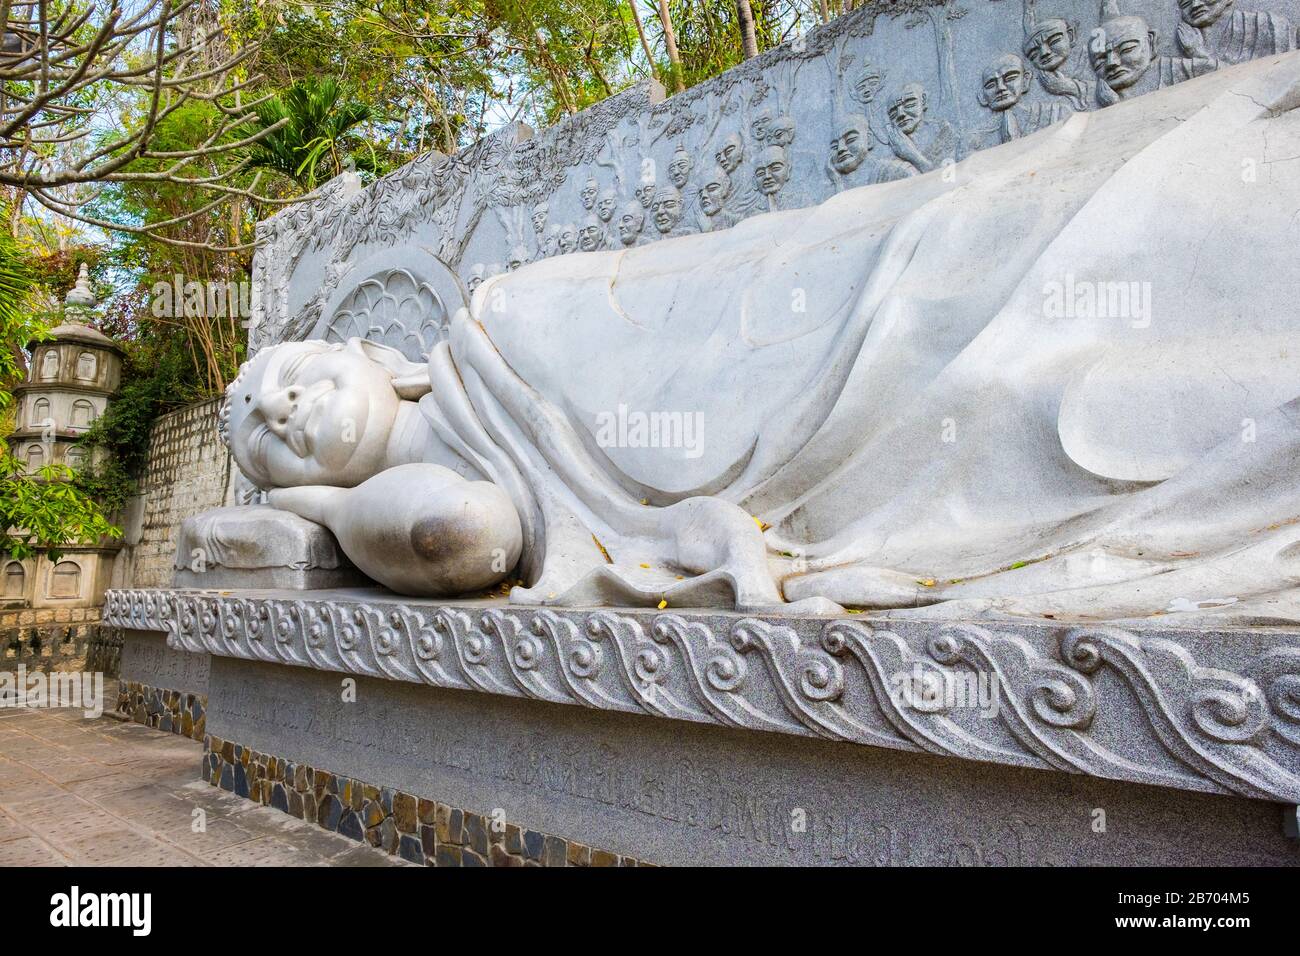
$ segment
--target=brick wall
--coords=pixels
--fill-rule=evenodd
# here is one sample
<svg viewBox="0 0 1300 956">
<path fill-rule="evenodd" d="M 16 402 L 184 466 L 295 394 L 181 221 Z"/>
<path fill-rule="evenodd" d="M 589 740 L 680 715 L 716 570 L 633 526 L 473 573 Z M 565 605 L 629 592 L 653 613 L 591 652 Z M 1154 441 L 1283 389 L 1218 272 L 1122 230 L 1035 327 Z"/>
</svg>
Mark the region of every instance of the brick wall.
<svg viewBox="0 0 1300 956">
<path fill-rule="evenodd" d="M 221 398 L 184 407 L 162 417 L 154 425 L 149 453 L 141 485 L 144 495 L 138 542 L 121 559 L 122 573 L 115 576 L 114 586 L 122 587 L 165 587 L 171 584 L 177 530 L 184 518 L 227 503 L 231 478 L 230 457 L 217 432 L 216 425 Z"/>
</svg>

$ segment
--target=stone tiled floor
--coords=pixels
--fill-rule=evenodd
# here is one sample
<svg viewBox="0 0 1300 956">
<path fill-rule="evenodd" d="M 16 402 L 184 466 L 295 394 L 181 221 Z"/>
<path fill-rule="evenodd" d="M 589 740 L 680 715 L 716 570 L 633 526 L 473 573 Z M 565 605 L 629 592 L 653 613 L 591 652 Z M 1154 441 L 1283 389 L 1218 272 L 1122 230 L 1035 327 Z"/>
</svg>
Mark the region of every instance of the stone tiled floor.
<svg viewBox="0 0 1300 956">
<path fill-rule="evenodd" d="M 122 865 L 127 866 L 373 866 L 406 865 L 395 857 L 212 787 L 198 780 L 201 743 L 109 717 L 88 720 L 79 709 L 23 709 L 0 706 L 0 866 Z M 195 832 L 196 817 L 204 822 L 200 832 Z"/>
</svg>

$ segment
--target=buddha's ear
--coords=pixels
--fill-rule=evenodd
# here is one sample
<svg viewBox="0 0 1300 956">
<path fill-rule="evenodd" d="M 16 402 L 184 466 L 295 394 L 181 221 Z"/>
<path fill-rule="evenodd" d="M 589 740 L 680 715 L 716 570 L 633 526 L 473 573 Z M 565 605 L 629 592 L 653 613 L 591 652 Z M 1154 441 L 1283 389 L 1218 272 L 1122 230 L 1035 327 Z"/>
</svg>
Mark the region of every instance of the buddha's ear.
<svg viewBox="0 0 1300 956">
<path fill-rule="evenodd" d="M 398 350 L 385 345 L 354 337 L 348 340 L 347 348 L 361 353 L 368 359 L 384 368 L 392 375 L 394 391 L 403 399 L 415 400 L 430 391 L 428 376 L 427 365 L 410 361 Z"/>
</svg>

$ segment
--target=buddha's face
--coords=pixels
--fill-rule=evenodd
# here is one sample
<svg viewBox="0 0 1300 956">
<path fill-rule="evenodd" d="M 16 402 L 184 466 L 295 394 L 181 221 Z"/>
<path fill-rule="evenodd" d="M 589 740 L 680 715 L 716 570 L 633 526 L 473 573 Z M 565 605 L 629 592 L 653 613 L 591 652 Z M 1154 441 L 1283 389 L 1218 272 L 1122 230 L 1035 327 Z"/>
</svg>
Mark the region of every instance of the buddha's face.
<svg viewBox="0 0 1300 956">
<path fill-rule="evenodd" d="M 535 207 L 531 215 L 531 220 L 533 228 L 536 234 L 541 235 L 545 229 L 549 208 L 547 204 L 543 203 Z"/>
<path fill-rule="evenodd" d="M 1213 25 L 1231 8 L 1234 0 L 1179 0 L 1178 4 L 1182 20 L 1192 26 L 1199 28 L 1204 28 Z"/>
<path fill-rule="evenodd" d="M 660 233 L 667 234 L 675 227 L 682 217 L 683 211 L 680 193 L 675 187 L 663 187 L 655 192 L 652 209 L 653 220 Z"/>
<path fill-rule="evenodd" d="M 617 224 L 620 241 L 625 245 L 633 245 L 640 234 L 644 223 L 644 211 L 639 202 L 633 201 L 624 204 L 620 212 Z"/>
<path fill-rule="evenodd" d="M 927 106 L 927 97 L 923 88 L 918 84 L 907 84 L 888 107 L 888 115 L 891 121 L 901 132 L 910 136 L 917 130 L 923 121 Z"/>
<path fill-rule="evenodd" d="M 688 181 L 692 163 L 690 156 L 683 151 L 678 150 L 669 165 L 669 179 L 676 188 L 681 189 L 685 187 Z"/>
<path fill-rule="evenodd" d="M 580 197 L 583 207 L 588 210 L 593 209 L 599 189 L 597 182 L 593 179 L 588 179 L 580 193 Z"/>
<path fill-rule="evenodd" d="M 790 172 L 788 160 L 784 149 L 778 146 L 769 146 L 760 153 L 755 168 L 755 183 L 762 194 L 771 196 L 779 192 L 789 178 Z"/>
<path fill-rule="evenodd" d="M 699 202 L 702 210 L 706 215 L 711 217 L 721 212 L 731 191 L 731 179 L 721 167 L 715 166 L 711 171 L 705 182 L 699 189 Z"/>
<path fill-rule="evenodd" d="M 1028 90 L 1030 81 L 1028 72 L 1020 58 L 1015 55 L 1009 54 L 996 58 L 985 71 L 982 78 L 982 84 L 978 97 L 980 104 L 996 112 L 1001 112 L 1014 107 Z"/>
<path fill-rule="evenodd" d="M 868 104 L 874 100 L 882 84 L 883 78 L 881 72 L 870 61 L 866 61 L 853 83 L 854 98 L 864 105 Z"/>
<path fill-rule="evenodd" d="M 739 166 L 743 158 L 743 144 L 739 136 L 733 133 L 727 136 L 722 145 L 715 154 L 716 161 L 728 174 L 732 174 Z"/>
<path fill-rule="evenodd" d="M 559 233 L 558 240 L 558 244 L 559 248 L 562 253 L 568 253 L 573 251 L 577 248 L 578 232 L 576 225 L 570 223 L 562 226 Z"/>
<path fill-rule="evenodd" d="M 612 219 L 615 210 L 617 206 L 617 195 L 613 189 L 607 189 L 600 194 L 596 208 L 598 217 L 602 222 L 607 223 Z"/>
<path fill-rule="evenodd" d="M 1092 62 L 1095 72 L 1114 90 L 1120 90 L 1130 87 L 1139 81 L 1150 66 L 1154 58 L 1155 36 L 1143 18 L 1135 16 L 1122 16 L 1110 20 L 1102 25 L 1103 41 L 1092 53 Z"/>
<path fill-rule="evenodd" d="M 600 222 L 593 216 L 586 219 L 579 233 L 579 248 L 583 251 L 597 251 L 603 244 L 603 235 Z"/>
<path fill-rule="evenodd" d="M 1026 38 L 1023 48 L 1025 55 L 1038 69 L 1048 72 L 1060 69 L 1069 59 L 1074 38 L 1074 32 L 1066 21 L 1054 18 L 1038 23 Z"/>
<path fill-rule="evenodd" d="M 795 136 L 795 122 L 790 116 L 782 116 L 773 120 L 769 128 L 767 144 L 783 147 L 788 147 L 793 143 Z"/>
<path fill-rule="evenodd" d="M 871 144 L 868 121 L 865 116 L 855 115 L 847 118 L 830 144 L 831 166 L 838 174 L 848 174 L 860 167 L 867 157 Z"/>
<path fill-rule="evenodd" d="M 243 474 L 263 488 L 320 484 L 352 487 L 381 470 L 389 434 L 401 403 L 392 383 L 393 373 L 367 355 L 368 345 L 354 338 L 345 345 L 315 341 L 282 344 L 262 350 L 246 366 L 227 392 L 227 433 L 232 453 Z"/>
</svg>

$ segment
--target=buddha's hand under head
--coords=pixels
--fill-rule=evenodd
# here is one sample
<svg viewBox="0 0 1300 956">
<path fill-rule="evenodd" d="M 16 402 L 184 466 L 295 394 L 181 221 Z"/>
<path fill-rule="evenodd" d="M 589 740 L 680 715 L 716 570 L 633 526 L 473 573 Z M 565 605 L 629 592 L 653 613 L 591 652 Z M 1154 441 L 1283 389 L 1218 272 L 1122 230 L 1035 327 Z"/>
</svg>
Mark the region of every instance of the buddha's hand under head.
<svg viewBox="0 0 1300 956">
<path fill-rule="evenodd" d="M 443 597 L 469 594 L 498 584 L 514 569 L 522 551 L 522 530 L 518 514 L 506 492 L 492 483 L 466 480 L 449 469 L 433 464 L 409 464 L 390 468 L 352 488 L 313 486 L 277 489 L 269 493 L 270 504 L 330 528 L 351 561 L 369 577 L 399 593 L 416 596 Z"/>
</svg>

